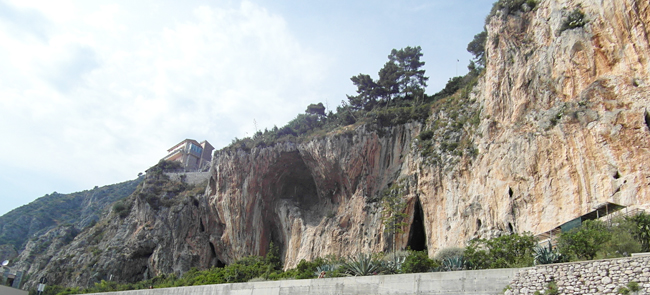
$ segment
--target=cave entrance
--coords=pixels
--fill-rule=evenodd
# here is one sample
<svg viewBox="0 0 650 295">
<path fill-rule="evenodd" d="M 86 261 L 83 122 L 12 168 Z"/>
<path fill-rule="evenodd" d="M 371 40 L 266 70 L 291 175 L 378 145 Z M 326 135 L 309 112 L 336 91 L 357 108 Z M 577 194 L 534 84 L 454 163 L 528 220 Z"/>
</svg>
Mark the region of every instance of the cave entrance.
<svg viewBox="0 0 650 295">
<path fill-rule="evenodd" d="M 271 171 L 263 178 L 262 185 L 268 185 L 273 195 L 268 197 L 272 198 L 269 203 L 273 202 L 275 198 L 293 201 L 292 202 L 301 209 L 308 210 L 319 202 L 317 187 L 311 172 L 297 150 L 293 152 L 285 152 L 276 160 L 277 162 L 269 170 Z"/>
<path fill-rule="evenodd" d="M 416 251 L 420 251 L 427 250 L 427 243 L 425 227 L 424 228 L 423 210 L 419 198 L 417 198 L 414 207 L 414 214 L 413 221 L 410 228 L 408 241 L 407 246 L 411 249 Z"/>
</svg>

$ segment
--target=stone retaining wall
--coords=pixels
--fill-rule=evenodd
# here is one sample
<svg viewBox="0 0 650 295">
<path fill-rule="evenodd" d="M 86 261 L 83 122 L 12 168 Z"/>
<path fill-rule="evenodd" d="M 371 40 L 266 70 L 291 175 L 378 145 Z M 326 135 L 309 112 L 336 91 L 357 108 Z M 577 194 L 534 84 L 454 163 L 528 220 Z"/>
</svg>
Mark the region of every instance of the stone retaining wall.
<svg viewBox="0 0 650 295">
<path fill-rule="evenodd" d="M 624 287 L 631 281 L 637 282 L 642 289 L 637 294 L 650 294 L 650 256 L 635 257 L 601 260 L 545 265 L 522 269 L 509 284 L 510 290 L 506 291 L 506 295 L 523 294 L 534 294 L 536 290 L 543 294 L 546 287 L 551 281 L 555 281 L 558 287 L 559 294 L 617 294 L 619 287 Z"/>
<path fill-rule="evenodd" d="M 181 181 L 191 185 L 201 184 L 202 182 L 206 181 L 210 178 L 211 174 L 210 172 L 183 172 L 179 173 L 164 173 L 172 180 L 177 181 Z"/>
</svg>

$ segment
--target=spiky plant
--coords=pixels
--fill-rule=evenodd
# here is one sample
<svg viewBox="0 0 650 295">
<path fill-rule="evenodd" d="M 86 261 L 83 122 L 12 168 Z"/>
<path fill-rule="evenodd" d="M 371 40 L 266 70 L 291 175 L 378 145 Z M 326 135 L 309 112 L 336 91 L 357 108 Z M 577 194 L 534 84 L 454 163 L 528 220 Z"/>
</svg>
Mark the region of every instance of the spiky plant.
<svg viewBox="0 0 650 295">
<path fill-rule="evenodd" d="M 448 257 L 442 260 L 442 270 L 445 271 L 453 271 L 464 270 L 466 265 L 465 259 L 461 256 L 455 256 L 451 257 Z"/>
<path fill-rule="evenodd" d="M 399 273 L 407 257 L 410 253 L 407 251 L 401 250 L 403 251 L 398 251 L 393 253 L 389 253 L 389 254 L 383 257 L 383 267 L 386 273 Z"/>
<path fill-rule="evenodd" d="M 340 267 L 340 265 L 338 264 L 323 264 L 325 265 L 318 266 L 316 271 L 313 273 L 317 276 L 319 276 L 321 272 L 325 271 L 327 274 L 331 274 L 334 271 Z"/>
<path fill-rule="evenodd" d="M 561 262 L 563 258 L 561 254 L 552 248 L 551 242 L 549 240 L 548 247 L 543 247 L 545 246 L 539 247 L 539 246 L 534 249 L 535 253 L 534 256 L 536 264 L 548 264 Z"/>
<path fill-rule="evenodd" d="M 390 261 L 381 261 L 382 266 L 383 270 L 387 273 L 399 273 L 406 258 L 407 257 L 396 257 L 394 260 Z"/>
<path fill-rule="evenodd" d="M 345 273 L 354 276 L 365 276 L 381 272 L 383 269 L 383 263 L 374 259 L 370 254 L 359 253 L 359 255 L 354 259 L 352 259 L 341 266 Z"/>
</svg>

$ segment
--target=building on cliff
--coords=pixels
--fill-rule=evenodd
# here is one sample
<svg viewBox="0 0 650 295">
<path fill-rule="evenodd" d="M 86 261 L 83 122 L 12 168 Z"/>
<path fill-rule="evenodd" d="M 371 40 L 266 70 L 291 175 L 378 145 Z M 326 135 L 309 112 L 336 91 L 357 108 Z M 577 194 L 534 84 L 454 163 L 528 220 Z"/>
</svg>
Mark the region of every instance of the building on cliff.
<svg viewBox="0 0 650 295">
<path fill-rule="evenodd" d="M 168 155 L 162 159 L 168 161 L 177 161 L 181 163 L 184 170 L 187 171 L 202 171 L 209 167 L 211 160 L 214 148 L 206 139 L 200 143 L 192 139 L 186 139 L 168 149 Z"/>
<path fill-rule="evenodd" d="M 20 288 L 21 282 L 22 284 L 23 272 L 21 271 L 14 271 L 8 268 L 3 265 L 2 269 L 1 267 L 2 272 L 0 274 L 0 285 L 5 286 L 11 287 L 16 289 Z"/>
</svg>

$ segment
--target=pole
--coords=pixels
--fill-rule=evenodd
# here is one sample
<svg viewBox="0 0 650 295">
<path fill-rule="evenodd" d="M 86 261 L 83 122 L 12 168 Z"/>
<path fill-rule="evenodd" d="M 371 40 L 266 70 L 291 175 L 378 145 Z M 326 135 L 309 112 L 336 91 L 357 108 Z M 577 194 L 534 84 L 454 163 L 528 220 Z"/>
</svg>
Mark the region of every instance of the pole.
<svg viewBox="0 0 650 295">
<path fill-rule="evenodd" d="M 393 220 L 393 240 L 393 258 L 394 262 L 393 266 L 396 270 L 397 267 L 396 262 L 396 232 L 395 221 L 393 217 Z"/>
</svg>

